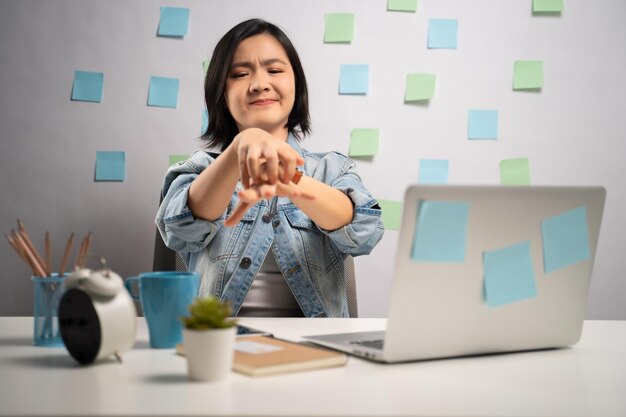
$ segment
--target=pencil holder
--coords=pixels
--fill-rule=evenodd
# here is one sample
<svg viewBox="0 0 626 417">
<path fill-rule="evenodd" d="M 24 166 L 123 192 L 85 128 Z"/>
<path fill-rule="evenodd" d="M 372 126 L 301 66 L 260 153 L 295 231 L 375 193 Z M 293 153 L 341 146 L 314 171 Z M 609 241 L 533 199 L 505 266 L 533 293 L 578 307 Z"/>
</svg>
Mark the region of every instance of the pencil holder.
<svg viewBox="0 0 626 417">
<path fill-rule="evenodd" d="M 34 329 L 33 344 L 37 346 L 54 347 L 63 347 L 62 337 L 60 332 L 57 313 L 59 302 L 64 290 L 64 277 L 59 277 L 57 273 L 49 277 L 31 277 L 34 287 Z"/>
</svg>

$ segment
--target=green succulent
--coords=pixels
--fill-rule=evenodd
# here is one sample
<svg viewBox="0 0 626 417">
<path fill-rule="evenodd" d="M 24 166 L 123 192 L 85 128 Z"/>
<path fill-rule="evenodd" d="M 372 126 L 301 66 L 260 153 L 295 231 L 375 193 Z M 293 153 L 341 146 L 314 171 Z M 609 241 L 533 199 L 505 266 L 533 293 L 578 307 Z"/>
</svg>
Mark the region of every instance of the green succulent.
<svg viewBox="0 0 626 417">
<path fill-rule="evenodd" d="M 205 298 L 196 298 L 189 307 L 190 317 L 180 317 L 185 328 L 195 330 L 202 330 L 228 328 L 236 325 L 236 320 L 231 318 L 232 310 L 229 303 L 223 303 L 216 297 L 212 295 Z"/>
</svg>

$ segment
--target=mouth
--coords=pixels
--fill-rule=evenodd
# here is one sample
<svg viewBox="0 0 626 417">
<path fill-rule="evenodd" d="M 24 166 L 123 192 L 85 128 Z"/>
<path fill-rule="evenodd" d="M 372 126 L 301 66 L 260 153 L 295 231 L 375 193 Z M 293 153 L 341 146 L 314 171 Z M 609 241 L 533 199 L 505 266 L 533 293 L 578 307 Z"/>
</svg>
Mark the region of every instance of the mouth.
<svg viewBox="0 0 626 417">
<path fill-rule="evenodd" d="M 279 100 L 271 99 L 261 99 L 257 100 L 250 102 L 250 105 L 259 106 L 263 106 L 272 104 L 277 102 Z"/>
</svg>

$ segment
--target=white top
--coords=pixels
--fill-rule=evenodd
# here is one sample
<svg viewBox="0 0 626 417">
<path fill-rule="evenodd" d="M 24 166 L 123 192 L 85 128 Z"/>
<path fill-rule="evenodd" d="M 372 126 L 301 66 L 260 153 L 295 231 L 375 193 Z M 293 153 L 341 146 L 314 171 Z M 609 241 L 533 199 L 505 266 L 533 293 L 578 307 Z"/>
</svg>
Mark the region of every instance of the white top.
<svg viewBox="0 0 626 417">
<path fill-rule="evenodd" d="M 303 317 L 302 311 L 290 288 L 281 272 L 271 249 L 270 249 L 264 261 L 256 275 L 237 315 L 240 317 Z"/>
<path fill-rule="evenodd" d="M 133 350 L 124 354 L 122 363 L 110 360 L 86 367 L 78 366 L 62 348 L 41 348 L 32 346 L 32 318 L 0 317 L 0 415 L 129 415 L 312 416 L 317 415 L 410 416 L 625 416 L 626 409 L 626 321 L 586 321 L 581 341 L 573 348 L 533 352 L 387 365 L 351 358 L 345 367 L 265 377 L 250 377 L 233 373 L 227 381 L 216 383 L 188 383 L 185 359 L 168 349 L 149 349 L 145 320 L 138 318 L 138 340 Z M 298 340 L 301 336 L 331 332 L 382 330 L 385 326 L 385 319 L 241 318 L 241 324 L 271 331 L 278 337 Z"/>
</svg>

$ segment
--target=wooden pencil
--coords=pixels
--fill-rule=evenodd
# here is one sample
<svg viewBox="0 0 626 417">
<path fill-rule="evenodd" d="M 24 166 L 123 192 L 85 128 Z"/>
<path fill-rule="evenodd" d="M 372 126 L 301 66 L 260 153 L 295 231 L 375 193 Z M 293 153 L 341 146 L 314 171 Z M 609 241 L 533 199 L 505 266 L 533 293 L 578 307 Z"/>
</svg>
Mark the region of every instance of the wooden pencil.
<svg viewBox="0 0 626 417">
<path fill-rule="evenodd" d="M 91 235 L 92 235 L 91 231 L 90 231 L 85 238 L 85 245 L 84 250 L 82 255 L 80 267 L 83 268 L 86 262 L 86 260 L 91 243 Z"/>
<path fill-rule="evenodd" d="M 42 277 L 46 277 L 46 273 L 42 266 L 26 243 L 22 234 L 16 233 L 17 242 L 19 242 L 19 244 L 23 249 L 27 255 L 31 262 L 34 268 L 36 275 Z"/>
<path fill-rule="evenodd" d="M 64 275 L 64 271 L 71 249 L 74 237 L 74 233 L 71 233 L 71 234 L 67 242 L 62 260 L 59 270 L 59 276 L 63 276 Z"/>
<path fill-rule="evenodd" d="M 32 242 L 25 227 L 22 222 L 18 218 L 18 230 L 19 228 L 18 234 L 23 238 L 24 242 L 30 251 L 36 259 L 40 267 L 45 271 L 45 263 L 43 259 Z M 47 276 L 47 271 L 45 272 L 43 276 Z"/>
<path fill-rule="evenodd" d="M 11 246 L 25 263 L 35 272 L 34 269 L 31 264 L 30 261 L 23 250 L 19 247 L 15 241 L 13 234 L 9 235 L 4 234 Z M 11 232 L 14 233 L 14 231 Z"/>
<path fill-rule="evenodd" d="M 45 236 L 45 261 L 46 271 L 49 277 L 52 275 L 51 256 L 51 246 L 50 235 L 49 231 L 46 231 Z"/>
<path fill-rule="evenodd" d="M 80 268 L 81 266 L 82 256 L 84 249 L 86 241 L 83 237 L 83 239 L 79 247 L 79 248 L 75 262 L 75 268 Z"/>
</svg>

